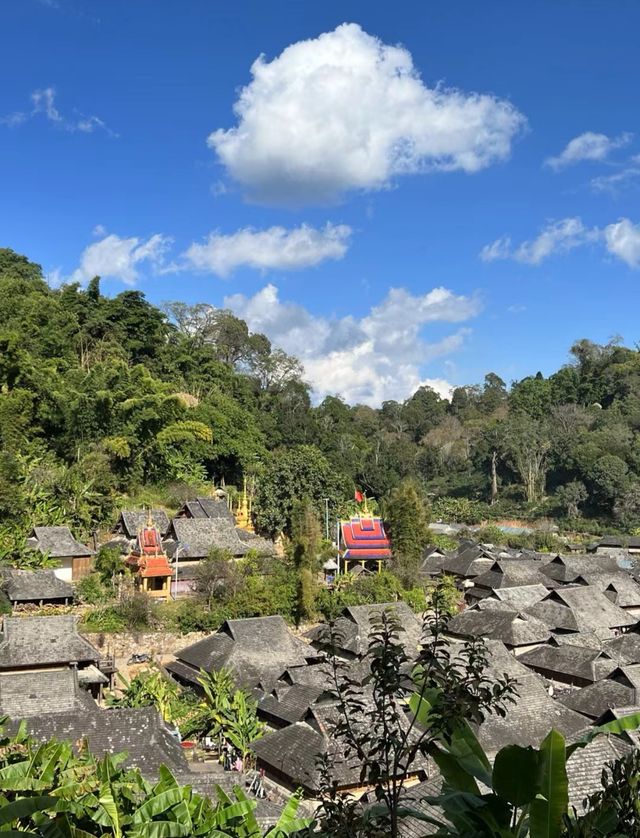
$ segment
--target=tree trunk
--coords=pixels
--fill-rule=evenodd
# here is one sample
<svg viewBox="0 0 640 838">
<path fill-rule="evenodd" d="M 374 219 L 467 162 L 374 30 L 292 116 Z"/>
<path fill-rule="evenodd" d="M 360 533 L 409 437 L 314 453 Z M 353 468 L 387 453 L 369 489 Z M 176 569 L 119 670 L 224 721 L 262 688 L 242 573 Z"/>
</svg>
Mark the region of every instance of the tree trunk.
<svg viewBox="0 0 640 838">
<path fill-rule="evenodd" d="M 491 489 L 490 504 L 494 505 L 498 498 L 497 467 L 497 451 L 493 451 L 491 461 Z"/>
</svg>

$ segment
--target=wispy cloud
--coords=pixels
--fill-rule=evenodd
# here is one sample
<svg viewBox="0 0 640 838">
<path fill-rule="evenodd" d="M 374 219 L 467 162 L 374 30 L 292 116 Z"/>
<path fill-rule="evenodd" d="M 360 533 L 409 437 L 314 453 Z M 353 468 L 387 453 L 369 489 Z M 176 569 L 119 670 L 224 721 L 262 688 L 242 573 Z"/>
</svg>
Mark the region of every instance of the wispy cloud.
<svg viewBox="0 0 640 838">
<path fill-rule="evenodd" d="M 593 178 L 590 183 L 593 190 L 597 192 L 607 192 L 615 194 L 624 189 L 638 184 L 640 177 L 640 155 L 634 155 L 625 162 L 621 168 L 611 174 L 603 175 Z"/>
<path fill-rule="evenodd" d="M 607 252 L 624 262 L 633 269 L 640 267 L 640 224 L 634 224 L 629 218 L 622 218 L 618 221 L 603 228 L 585 226 L 578 216 L 548 223 L 541 231 L 537 237 L 513 247 L 509 237 L 503 236 L 481 250 L 479 257 L 482 261 L 489 262 L 500 260 L 511 260 L 532 265 L 537 265 L 554 255 L 565 252 L 590 244 L 597 243 L 604 246 Z"/>
<path fill-rule="evenodd" d="M 113 137 L 118 137 L 117 133 L 110 128 L 103 119 L 95 115 L 86 115 L 76 111 L 73 117 L 65 116 L 58 108 L 56 102 L 56 92 L 54 87 L 47 87 L 33 91 L 30 97 L 31 101 L 31 110 L 17 111 L 4 116 L 0 116 L 0 124 L 13 128 L 37 118 L 43 118 L 59 129 L 72 133 L 92 133 L 98 130 L 103 131 Z"/>
<path fill-rule="evenodd" d="M 626 146 L 633 140 L 633 134 L 625 132 L 616 137 L 610 137 L 605 134 L 588 131 L 572 139 L 559 155 L 546 159 L 545 165 L 557 171 L 582 161 L 605 161 L 613 151 Z"/>
<path fill-rule="evenodd" d="M 580 218 L 574 217 L 550 222 L 543 228 L 536 238 L 523 242 L 516 247 L 512 246 L 510 237 L 504 236 L 483 248 L 479 254 L 482 261 L 489 262 L 508 259 L 527 264 L 537 265 L 556 253 L 565 252 L 597 239 L 599 235 L 597 229 L 589 229 L 584 226 Z"/>
</svg>

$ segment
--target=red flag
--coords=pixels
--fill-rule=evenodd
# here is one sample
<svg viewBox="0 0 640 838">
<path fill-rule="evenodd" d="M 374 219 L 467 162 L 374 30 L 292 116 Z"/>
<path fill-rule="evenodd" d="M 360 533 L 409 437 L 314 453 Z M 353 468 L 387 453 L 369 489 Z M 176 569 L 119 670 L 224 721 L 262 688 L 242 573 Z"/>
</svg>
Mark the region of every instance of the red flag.
<svg viewBox="0 0 640 838">
<path fill-rule="evenodd" d="M 360 491 L 356 490 L 355 489 L 354 495 L 355 501 L 358 503 L 362 503 L 363 499 L 363 495 Z"/>
</svg>

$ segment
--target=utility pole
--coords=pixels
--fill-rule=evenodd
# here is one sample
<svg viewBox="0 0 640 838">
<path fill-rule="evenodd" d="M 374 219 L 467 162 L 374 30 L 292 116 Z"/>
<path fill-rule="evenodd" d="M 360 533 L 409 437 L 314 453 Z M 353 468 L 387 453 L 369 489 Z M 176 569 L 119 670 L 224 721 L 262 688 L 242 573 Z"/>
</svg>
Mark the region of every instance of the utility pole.
<svg viewBox="0 0 640 838">
<path fill-rule="evenodd" d="M 174 600 L 177 600 L 178 596 L 178 576 L 179 554 L 180 550 L 183 545 L 178 541 L 176 548 L 175 557 L 174 555 L 175 565 L 175 571 L 174 594 Z"/>
<path fill-rule="evenodd" d="M 325 508 L 325 537 L 326 541 L 329 541 L 329 498 L 324 498 Z"/>
</svg>

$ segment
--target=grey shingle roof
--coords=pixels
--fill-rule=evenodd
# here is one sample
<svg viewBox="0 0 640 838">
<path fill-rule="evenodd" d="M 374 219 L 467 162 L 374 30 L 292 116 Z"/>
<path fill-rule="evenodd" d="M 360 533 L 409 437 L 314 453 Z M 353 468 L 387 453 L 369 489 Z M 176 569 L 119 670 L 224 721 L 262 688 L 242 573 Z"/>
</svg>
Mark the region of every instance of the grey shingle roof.
<svg viewBox="0 0 640 838">
<path fill-rule="evenodd" d="M 5 617 L 2 638 L 0 645 L 0 669 L 23 669 L 75 662 L 80 664 L 97 663 L 101 657 L 97 649 L 77 632 L 77 618 L 73 615 L 41 617 Z"/>
<path fill-rule="evenodd" d="M 393 602 L 370 605 L 351 606 L 344 609 L 341 615 L 335 622 L 335 635 L 334 642 L 338 652 L 359 657 L 366 655 L 369 645 L 372 626 L 371 620 L 377 620 L 384 611 L 391 610 L 399 620 L 404 630 L 398 637 L 408 651 L 417 653 L 422 635 L 422 624 L 405 602 Z M 322 624 L 310 630 L 306 635 L 315 645 L 327 643 L 327 626 Z"/>
<path fill-rule="evenodd" d="M 567 775 L 569 783 L 569 792 L 570 804 L 582 812 L 582 802 L 589 795 L 601 789 L 601 779 L 602 771 L 606 764 L 614 761 L 632 752 L 633 746 L 618 736 L 610 735 L 598 737 L 586 747 L 577 749 L 567 762 Z"/>
<path fill-rule="evenodd" d="M 494 639 L 502 641 L 505 645 L 513 647 L 543 643 L 550 638 L 551 634 L 547 626 L 539 620 L 529 614 L 495 609 L 484 609 L 470 608 L 451 619 L 447 627 L 447 633 L 457 636 L 468 637 L 474 636 Z"/>
<path fill-rule="evenodd" d="M 252 749 L 258 760 L 258 765 L 265 768 L 270 775 L 289 783 L 294 787 L 299 786 L 312 793 L 319 789 L 320 781 L 316 763 L 319 756 L 326 752 L 327 745 L 324 735 L 305 722 L 297 722 L 264 736 L 252 744 Z"/>
<path fill-rule="evenodd" d="M 567 737 L 583 728 L 585 721 L 584 717 L 556 702 L 550 695 L 539 677 L 533 674 L 517 677 L 518 695 L 514 704 L 508 705 L 505 719 L 496 715 L 489 715 L 478 729 L 478 737 L 487 751 L 492 755 L 505 746 L 511 744 L 538 746 L 553 727 Z"/>
<path fill-rule="evenodd" d="M 163 763 L 173 771 L 188 771 L 188 766 L 179 744 L 166 729 L 154 707 L 102 710 L 97 707 L 94 711 L 57 713 L 30 717 L 26 719 L 27 729 L 37 740 L 46 741 L 53 739 L 69 741 L 75 744 L 85 738 L 91 752 L 98 756 L 123 752 L 128 754 L 126 764 L 140 769 L 145 777 L 156 778 L 159 767 Z"/>
<path fill-rule="evenodd" d="M 599 555 L 582 555 L 556 555 L 553 559 L 545 561 L 541 569 L 544 574 L 563 583 L 570 583 L 575 581 L 582 575 L 586 573 L 597 573 L 602 572 L 615 573 L 621 571 L 615 557 Z"/>
<path fill-rule="evenodd" d="M 271 689 L 279 677 L 289 666 L 301 666 L 318 657 L 317 652 L 309 645 L 298 639 L 291 633 L 281 616 L 227 620 L 217 632 L 176 653 L 177 663 L 182 665 L 179 669 L 172 663 L 165 668 L 184 679 L 187 672 L 185 665 L 189 667 L 196 684 L 200 668 L 209 671 L 226 668 L 232 671 L 240 684 L 248 688 L 261 685 L 263 689 Z"/>
<path fill-rule="evenodd" d="M 262 698 L 258 706 L 258 712 L 261 717 L 280 726 L 301 721 L 305 716 L 310 708 L 325 691 L 323 688 L 313 685 L 295 684 L 289 687 L 277 689 Z"/>
<path fill-rule="evenodd" d="M 15 719 L 25 718 L 50 713 L 77 712 L 95 708 L 95 704 L 88 694 L 78 689 L 75 670 L 69 668 L 57 670 L 43 670 L 36 672 L 0 672 L 0 713 L 5 714 Z"/>
<path fill-rule="evenodd" d="M 140 530 L 146 526 L 150 514 L 153 524 L 164 538 L 169 529 L 170 521 L 166 511 L 162 509 L 153 509 L 149 510 L 122 510 L 114 531 L 124 533 L 129 539 L 133 539 L 137 537 Z"/>
<path fill-rule="evenodd" d="M 597 571 L 599 572 L 585 572 L 580 575 L 588 584 L 596 587 L 611 598 L 615 605 L 623 608 L 640 607 L 640 586 L 629 573 L 622 571 L 610 573 Z"/>
<path fill-rule="evenodd" d="M 246 543 L 249 548 L 255 550 L 263 556 L 273 556 L 276 552 L 275 544 L 271 541 L 247 530 L 236 528 L 236 532 L 239 538 L 242 542 Z"/>
<path fill-rule="evenodd" d="M 552 588 L 557 587 L 558 583 L 541 573 L 540 564 L 536 559 L 515 558 L 517 559 L 501 559 L 497 561 L 485 572 L 475 577 L 474 582 L 475 586 L 493 589 L 521 586 L 542 585 L 546 588 Z"/>
<path fill-rule="evenodd" d="M 546 598 L 528 609 L 529 613 L 539 617 L 551 627 L 577 631 L 587 631 L 599 628 L 617 628 L 636 624 L 636 619 L 613 603 L 597 586 L 577 586 L 565 586 L 549 593 Z"/>
<path fill-rule="evenodd" d="M 31 571 L 6 568 L 2 572 L 2 587 L 11 602 L 45 602 L 55 600 L 73 600 L 73 590 L 72 585 L 58 578 L 53 571 L 48 569 Z"/>
<path fill-rule="evenodd" d="M 339 713 L 336 705 L 331 703 L 321 703 L 309 710 L 304 721 L 297 722 L 267 735 L 253 743 L 252 747 L 260 763 L 286 779 L 291 786 L 300 786 L 312 792 L 319 788 L 319 774 L 317 768 L 317 757 L 327 752 L 332 758 L 332 778 L 341 789 L 361 785 L 360 776 L 361 762 L 355 753 L 348 754 L 344 743 L 332 736 Z M 411 768 L 410 774 L 425 773 L 426 761 L 420 756 Z M 362 723 L 366 724 L 366 709 L 362 716 Z"/>
<path fill-rule="evenodd" d="M 566 645 L 558 646 L 546 645 L 531 650 L 519 656 L 519 662 L 537 671 L 557 676 L 562 679 L 575 679 L 576 682 L 592 683 L 606 676 L 616 668 L 616 662 L 609 657 L 606 653 L 596 649 L 584 647 Z"/>
<path fill-rule="evenodd" d="M 49 555 L 53 558 L 87 557 L 93 555 L 94 551 L 77 541 L 73 536 L 68 527 L 58 526 L 54 527 L 35 527 L 28 541 L 29 546 Z"/>
<path fill-rule="evenodd" d="M 516 610 L 521 610 L 541 600 L 547 595 L 548 591 L 544 585 L 540 584 L 526 585 L 500 588 L 495 590 L 493 595 L 498 600 L 506 604 L 511 606 Z"/>
<path fill-rule="evenodd" d="M 446 556 L 441 563 L 442 572 L 465 578 L 471 578 L 475 577 L 489 569 L 495 560 L 495 556 L 477 545 L 467 547 L 451 555 Z"/>
<path fill-rule="evenodd" d="M 634 632 L 630 632 L 609 640 L 605 640 L 602 645 L 605 650 L 622 665 L 640 663 L 640 636 Z"/>
<path fill-rule="evenodd" d="M 234 526 L 235 520 L 232 512 L 231 512 L 225 499 L 208 497 L 199 497 L 186 502 L 179 512 L 177 517 L 190 517 L 196 519 L 223 519 L 228 521 Z"/>
<path fill-rule="evenodd" d="M 199 559 L 207 557 L 212 548 L 227 550 L 235 557 L 243 557 L 250 549 L 249 544 L 240 539 L 234 525 L 224 518 L 175 518 L 171 525 L 171 533 L 182 546 L 180 552 L 180 557 L 186 559 Z"/>
<path fill-rule="evenodd" d="M 611 677 L 605 678 L 562 696 L 558 700 L 563 705 L 594 720 L 600 718 L 608 709 L 633 704 L 636 699 L 636 690 L 627 682 Z"/>
<path fill-rule="evenodd" d="M 437 819 L 442 816 L 437 808 L 425 802 L 424 798 L 439 795 L 442 785 L 442 777 L 436 773 L 426 780 L 415 785 L 405 791 L 401 803 L 412 810 L 427 814 Z M 399 827 L 399 838 L 422 838 L 436 833 L 437 827 L 416 818 L 405 817 L 400 820 Z M 443 817 L 441 822 L 446 823 Z"/>
</svg>

